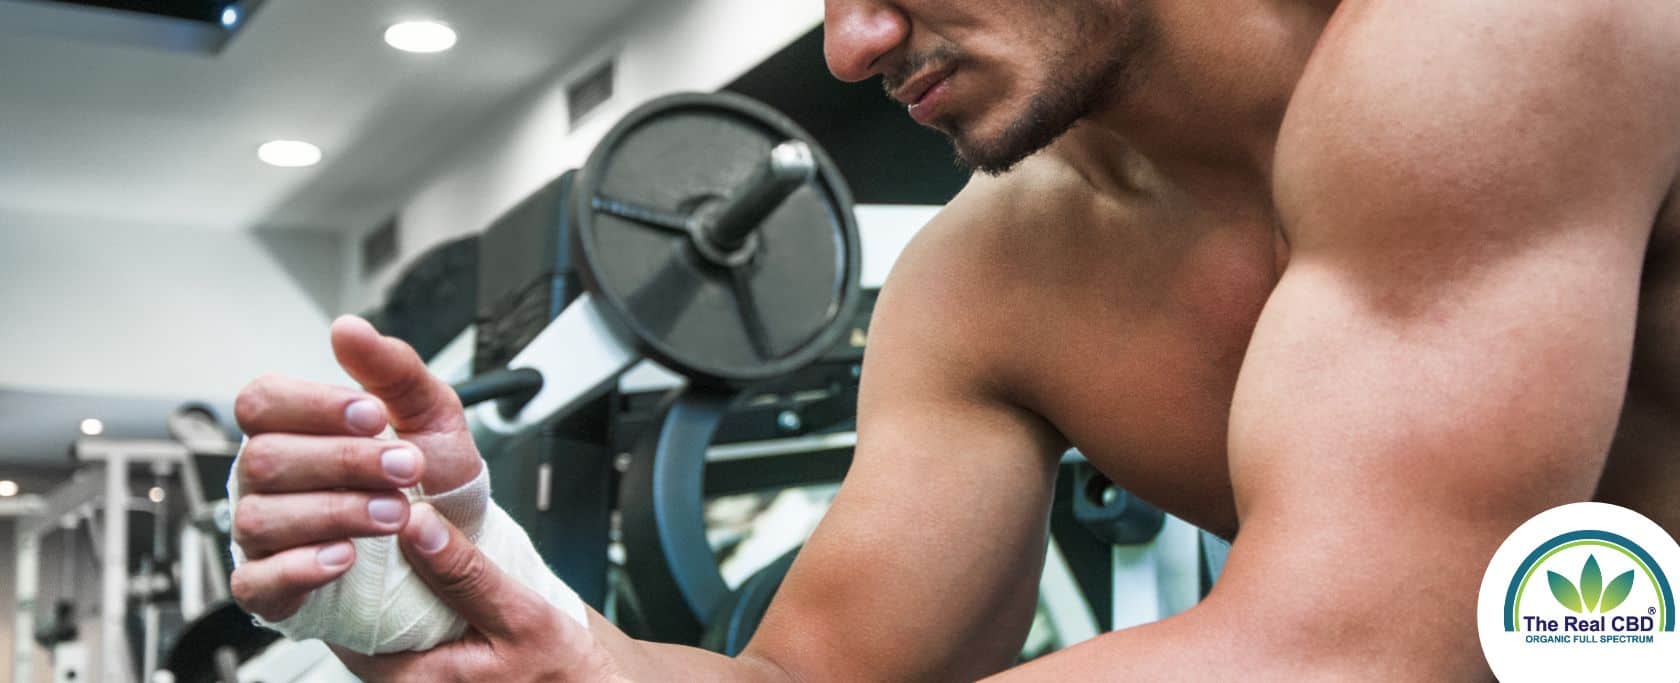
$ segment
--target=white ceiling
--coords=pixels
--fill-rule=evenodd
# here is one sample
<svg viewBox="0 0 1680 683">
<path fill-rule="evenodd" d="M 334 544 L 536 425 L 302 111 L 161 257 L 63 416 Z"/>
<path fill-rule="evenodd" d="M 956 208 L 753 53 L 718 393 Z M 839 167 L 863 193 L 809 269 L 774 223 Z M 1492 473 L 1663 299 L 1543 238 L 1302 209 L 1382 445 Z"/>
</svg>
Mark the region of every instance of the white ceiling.
<svg viewBox="0 0 1680 683">
<path fill-rule="evenodd" d="M 381 222 L 397 209 L 457 140 L 519 91 L 600 44 L 641 0 L 268 0 L 218 55 L 192 54 L 64 38 L 56 33 L 0 28 L 0 212 L 82 216 L 155 225 L 209 229 L 298 228 L 334 231 L 360 230 Z M 386 46 L 380 36 L 389 23 L 416 17 L 438 18 L 454 26 L 461 39 L 452 51 L 429 55 L 401 53 Z M 286 169 L 265 166 L 254 156 L 258 144 L 276 138 L 304 139 L 322 147 L 325 160 L 314 168 Z M 0 0 L 3 6 L 29 0 Z"/>
</svg>

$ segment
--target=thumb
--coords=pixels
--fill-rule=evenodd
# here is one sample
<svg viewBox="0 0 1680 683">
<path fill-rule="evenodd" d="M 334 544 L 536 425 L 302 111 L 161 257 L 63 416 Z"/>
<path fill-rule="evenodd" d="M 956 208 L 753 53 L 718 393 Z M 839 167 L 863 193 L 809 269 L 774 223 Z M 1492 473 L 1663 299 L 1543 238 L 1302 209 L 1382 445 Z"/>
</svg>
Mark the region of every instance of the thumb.
<svg viewBox="0 0 1680 683">
<path fill-rule="evenodd" d="M 522 630 L 544 627 L 555 613 L 541 597 L 506 574 L 429 504 L 417 502 L 411 509 L 408 522 L 399 535 L 403 551 L 414 571 L 440 599 L 482 634 L 493 640 L 514 640 Z"/>
<path fill-rule="evenodd" d="M 354 316 L 342 316 L 332 324 L 331 334 L 335 357 L 348 374 L 384 404 L 391 425 L 401 437 L 415 444 L 427 459 L 422 486 L 427 491 L 449 491 L 469 481 L 478 473 L 480 459 L 469 433 L 460 401 L 451 387 L 431 374 L 416 352 L 407 344 L 397 339 L 383 336 L 367 321 Z"/>
<path fill-rule="evenodd" d="M 392 427 L 399 432 L 437 431 L 442 425 L 437 423 L 458 418 L 460 412 L 458 399 L 450 387 L 432 375 L 414 349 L 399 339 L 383 336 L 367 320 L 354 316 L 343 316 L 335 320 L 331 328 L 332 345 L 337 361 L 352 378 L 384 403 L 389 412 Z"/>
</svg>

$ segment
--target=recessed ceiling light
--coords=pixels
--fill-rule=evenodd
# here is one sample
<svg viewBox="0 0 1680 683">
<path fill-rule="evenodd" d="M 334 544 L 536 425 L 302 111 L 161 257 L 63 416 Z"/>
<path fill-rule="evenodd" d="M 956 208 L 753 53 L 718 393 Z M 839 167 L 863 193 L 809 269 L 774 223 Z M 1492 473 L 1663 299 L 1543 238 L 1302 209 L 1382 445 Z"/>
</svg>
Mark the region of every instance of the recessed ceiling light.
<svg viewBox="0 0 1680 683">
<path fill-rule="evenodd" d="M 88 418 L 80 421 L 80 430 L 82 434 L 89 436 L 97 436 L 103 433 L 104 426 L 101 420 L 93 418 Z"/>
<path fill-rule="evenodd" d="M 416 53 L 433 53 L 448 50 L 457 42 L 457 36 L 454 30 L 444 23 L 430 20 L 400 22 L 389 27 L 384 34 L 384 39 L 387 44 L 396 49 Z"/>
<path fill-rule="evenodd" d="M 18 484 L 10 480 L 0 480 L 0 497 L 11 497 L 17 495 L 19 491 Z"/>
<path fill-rule="evenodd" d="M 166 496 L 165 491 L 162 487 L 154 486 L 148 490 L 148 499 L 155 503 L 162 503 Z"/>
<path fill-rule="evenodd" d="M 240 18 L 240 12 L 238 6 L 230 4 L 223 9 L 220 15 L 220 19 L 221 25 L 225 28 L 231 28 L 239 22 Z"/>
<path fill-rule="evenodd" d="M 295 140 L 273 140 L 260 146 L 257 152 L 259 159 L 271 165 L 281 167 L 306 167 L 316 165 L 322 158 L 321 150 L 316 146 L 307 142 Z"/>
</svg>

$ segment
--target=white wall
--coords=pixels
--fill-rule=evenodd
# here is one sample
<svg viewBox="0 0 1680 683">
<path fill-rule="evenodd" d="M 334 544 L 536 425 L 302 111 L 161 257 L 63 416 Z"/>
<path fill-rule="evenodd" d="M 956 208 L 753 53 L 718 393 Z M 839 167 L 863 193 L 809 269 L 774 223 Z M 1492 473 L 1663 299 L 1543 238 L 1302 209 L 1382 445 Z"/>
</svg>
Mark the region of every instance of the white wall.
<svg viewBox="0 0 1680 683">
<path fill-rule="evenodd" d="M 823 0 L 666 0 L 652 3 L 631 17 L 616 35 L 608 35 L 565 69 L 489 121 L 478 136 L 462 143 L 459 154 L 422 187 L 400 213 L 400 263 L 447 239 L 484 230 L 496 217 L 568 169 L 581 166 L 595 144 L 620 117 L 646 100 L 679 91 L 716 91 L 820 23 Z M 616 59 L 615 96 L 570 130 L 564 99 L 565 85 L 610 57 Z M 380 301 L 402 266 L 388 267 L 371 278 L 363 278 L 356 266 L 354 249 L 346 253 L 344 299 L 346 310 L 363 310 Z"/>
<path fill-rule="evenodd" d="M 275 235 L 183 229 L 0 213 L 0 386 L 71 393 L 190 396 L 211 400 L 231 398 L 244 383 L 266 371 L 341 382 L 327 342 L 329 312 L 338 309 L 340 239 L 304 233 Z"/>
</svg>

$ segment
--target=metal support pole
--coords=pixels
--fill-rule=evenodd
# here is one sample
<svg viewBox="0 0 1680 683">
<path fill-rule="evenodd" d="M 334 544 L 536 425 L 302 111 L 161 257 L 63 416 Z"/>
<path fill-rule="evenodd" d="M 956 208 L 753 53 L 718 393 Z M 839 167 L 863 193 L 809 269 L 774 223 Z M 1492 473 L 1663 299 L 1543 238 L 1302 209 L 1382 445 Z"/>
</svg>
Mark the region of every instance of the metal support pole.
<svg viewBox="0 0 1680 683">
<path fill-rule="evenodd" d="M 180 551 L 180 575 L 179 582 L 181 618 L 186 623 L 200 616 L 206 603 L 204 573 L 206 561 L 200 542 L 202 535 L 196 527 L 189 523 L 181 526 L 179 543 Z"/>
<path fill-rule="evenodd" d="M 1164 617 L 1159 601 L 1160 580 L 1158 562 L 1158 551 L 1152 542 L 1144 545 L 1128 546 L 1114 545 L 1111 550 L 1111 560 L 1113 564 L 1112 582 L 1112 623 L 1115 631 L 1156 621 Z"/>
<path fill-rule="evenodd" d="M 1067 561 L 1055 541 L 1051 540 L 1047 545 L 1046 561 L 1040 580 L 1039 597 L 1051 624 L 1057 635 L 1059 646 L 1064 648 L 1095 637 L 1100 633 L 1097 621 L 1079 586 Z"/>
<path fill-rule="evenodd" d="M 127 649 L 125 626 L 127 599 L 127 533 L 129 489 L 129 474 L 126 454 L 118 449 L 106 454 L 103 536 L 101 582 L 99 679 L 111 683 L 121 683 L 128 680 Z"/>
<path fill-rule="evenodd" d="M 1196 569 L 1199 550 L 1195 542 L 1197 531 L 1195 527 L 1174 517 L 1168 516 L 1161 532 L 1147 544 L 1135 546 L 1114 546 L 1112 551 L 1113 569 L 1113 628 L 1117 630 L 1153 622 L 1172 616 L 1193 606 L 1199 596 L 1199 577 Z"/>
<path fill-rule="evenodd" d="M 213 514 L 212 508 L 209 504 L 193 460 L 195 456 L 189 453 L 184 456 L 180 480 L 186 499 L 187 521 L 183 528 L 192 530 L 191 537 L 184 529 L 181 544 L 183 572 L 191 563 L 193 572 L 202 572 L 208 583 L 196 583 L 191 586 L 195 592 L 207 590 L 209 601 L 226 600 L 230 595 L 226 570 L 223 563 L 222 551 L 215 534 L 198 533 L 193 525 Z M 189 561 L 187 557 L 189 545 L 197 559 Z M 194 609 L 193 617 L 199 611 Z"/>
<path fill-rule="evenodd" d="M 143 626 L 144 630 L 141 672 L 141 681 L 151 681 L 158 667 L 158 650 L 160 643 L 160 637 L 161 615 L 159 607 L 154 603 L 148 603 L 142 609 Z"/>
<path fill-rule="evenodd" d="M 12 656 L 13 663 L 11 680 L 23 682 L 33 681 L 35 606 L 38 592 L 39 546 L 40 536 L 33 526 L 19 523 L 14 525 L 16 557 L 14 581 L 15 611 Z"/>
</svg>

